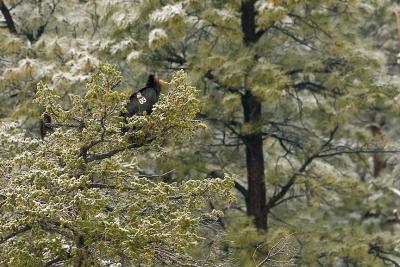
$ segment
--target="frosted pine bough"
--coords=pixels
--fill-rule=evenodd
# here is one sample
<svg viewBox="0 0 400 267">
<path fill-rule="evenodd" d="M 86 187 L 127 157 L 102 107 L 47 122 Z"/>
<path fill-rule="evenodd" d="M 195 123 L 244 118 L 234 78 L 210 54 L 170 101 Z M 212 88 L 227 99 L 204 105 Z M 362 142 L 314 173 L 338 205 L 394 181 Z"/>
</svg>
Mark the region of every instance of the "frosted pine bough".
<svg viewBox="0 0 400 267">
<path fill-rule="evenodd" d="M 149 42 L 149 47 L 157 48 L 160 47 L 166 43 L 168 39 L 168 36 L 164 29 L 159 29 L 159 28 L 153 30 L 149 33 L 149 37 L 148 44 Z"/>
<path fill-rule="evenodd" d="M 154 11 L 150 16 L 150 20 L 155 23 L 160 22 L 160 23 L 171 22 L 171 23 L 176 22 L 183 19 L 186 16 L 185 11 L 183 8 L 182 3 L 177 3 L 179 4 L 167 5 L 166 5 L 160 9 Z"/>
<path fill-rule="evenodd" d="M 202 239 L 198 234 L 199 224 L 203 217 L 215 217 L 218 212 L 207 214 L 200 211 L 206 199 L 217 197 L 232 201 L 232 179 L 194 180 L 178 184 L 168 184 L 137 177 L 136 154 L 146 150 L 161 151 L 163 143 L 169 138 L 188 139 L 201 125 L 193 119 L 198 110 L 195 88 L 190 86 L 183 71 L 174 74 L 168 93 L 162 96 L 151 115 L 132 117 L 127 124 L 136 130 L 121 136 L 120 128 L 123 122 L 119 114 L 124 109 L 126 96 L 114 90 L 122 77 L 113 65 L 103 64 L 88 83 L 86 96 L 71 95 L 71 108 L 64 111 L 59 102 L 59 96 L 45 84 L 39 84 L 36 99 L 54 119 L 58 128 L 42 142 L 10 159 L 0 166 L 0 265 L 23 266 L 40 266 L 55 262 L 68 266 L 102 265 L 107 262 L 136 264 L 141 263 L 169 262 L 177 265 L 190 262 L 186 252 L 189 247 Z M 4 138 L 10 135 L 0 135 Z"/>
</svg>

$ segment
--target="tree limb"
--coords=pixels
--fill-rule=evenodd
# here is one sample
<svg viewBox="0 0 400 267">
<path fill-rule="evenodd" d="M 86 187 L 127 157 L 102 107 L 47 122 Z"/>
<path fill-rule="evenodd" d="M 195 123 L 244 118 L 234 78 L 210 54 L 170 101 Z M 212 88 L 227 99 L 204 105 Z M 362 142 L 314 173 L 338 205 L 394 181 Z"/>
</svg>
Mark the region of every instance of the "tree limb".
<svg viewBox="0 0 400 267">
<path fill-rule="evenodd" d="M 219 82 L 214 75 L 213 73 L 212 75 L 212 70 L 208 70 L 205 75 L 204 77 L 210 80 L 219 85 Z M 235 93 L 238 94 L 243 95 L 239 88 L 227 87 L 221 86 L 221 88 L 224 88 L 231 93 Z"/>
<path fill-rule="evenodd" d="M 274 24 L 273 28 L 284 34 L 292 39 L 298 43 L 307 47 L 314 50 L 315 48 L 305 40 L 302 39 L 291 32 L 283 28 L 279 27 L 275 25 Z"/>
<path fill-rule="evenodd" d="M 4 243 L 10 239 L 11 239 L 17 236 L 18 235 L 23 233 L 31 229 L 32 227 L 29 225 L 27 225 L 22 228 L 0 239 L 0 244 Z"/>
<path fill-rule="evenodd" d="M 325 89 L 327 88 L 319 84 L 312 82 L 300 82 L 296 84 L 293 84 L 293 87 L 297 89 L 307 89 L 313 92 L 320 92 Z"/>
<path fill-rule="evenodd" d="M 315 154 L 314 156 L 309 157 L 302 165 L 297 172 L 292 175 L 289 180 L 281 189 L 277 194 L 271 197 L 266 205 L 266 208 L 267 212 L 272 208 L 273 208 L 280 199 L 283 198 L 293 185 L 294 184 L 296 179 L 299 175 L 300 174 L 306 170 L 306 169 L 312 162 L 315 158 Z"/>
<path fill-rule="evenodd" d="M 247 203 L 248 197 L 248 190 L 242 185 L 237 181 L 235 179 L 234 184 L 234 186 L 244 197 Z"/>
<path fill-rule="evenodd" d="M 135 144 L 131 144 L 125 147 L 122 147 L 114 149 L 104 153 L 97 154 L 93 154 L 87 157 L 87 159 L 85 162 L 87 163 L 98 160 L 102 160 L 113 156 L 121 152 L 129 149 L 143 147 L 143 145 L 141 145 L 134 143 Z M 150 143 L 155 139 L 150 139 L 152 140 L 148 140 L 148 143 Z"/>
<path fill-rule="evenodd" d="M 9 10 L 5 4 L 3 0 L 0 0 L 0 10 L 5 19 L 5 20 L 7 27 L 11 33 L 16 34 L 17 34 L 17 32 L 15 24 L 13 19 L 11 15 Z"/>
<path fill-rule="evenodd" d="M 394 260 L 388 257 L 383 255 L 384 254 L 388 254 L 388 253 L 382 250 L 382 248 L 375 244 L 370 244 L 369 247 L 369 253 L 372 254 L 377 257 L 381 259 L 384 263 L 388 262 L 392 264 L 396 267 L 400 267 L 400 265 Z"/>
<path fill-rule="evenodd" d="M 267 212 L 272 208 L 277 205 L 278 201 L 285 196 L 287 192 L 288 192 L 295 182 L 298 175 L 304 172 L 307 168 L 313 161 L 315 159 L 319 157 L 319 154 L 321 150 L 328 146 L 332 141 L 339 127 L 336 124 L 336 126 L 330 133 L 330 135 L 327 141 L 321 146 L 320 151 L 316 153 L 312 155 L 308 158 L 306 160 L 302 165 L 297 172 L 293 174 L 289 180 L 281 189 L 276 195 L 272 196 L 266 205 L 266 208 Z"/>
<path fill-rule="evenodd" d="M 176 171 L 174 170 L 176 169 L 173 169 L 169 171 L 162 174 L 157 175 L 143 174 L 138 175 L 138 177 L 145 178 L 162 178 Z"/>
</svg>

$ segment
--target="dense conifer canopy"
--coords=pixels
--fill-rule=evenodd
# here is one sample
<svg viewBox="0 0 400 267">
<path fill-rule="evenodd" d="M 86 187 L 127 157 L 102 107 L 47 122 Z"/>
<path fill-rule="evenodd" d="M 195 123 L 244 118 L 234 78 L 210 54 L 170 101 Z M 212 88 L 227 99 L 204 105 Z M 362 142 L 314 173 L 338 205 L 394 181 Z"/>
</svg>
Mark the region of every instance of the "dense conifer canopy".
<svg viewBox="0 0 400 267">
<path fill-rule="evenodd" d="M 123 1 L 0 0 L 0 243 L 0 265 L 11 266 L 76 266 L 120 264 L 125 267 L 146 264 L 232 266 L 400 266 L 398 225 L 392 212 L 400 203 L 396 190 L 400 188 L 398 176 L 400 92 L 398 59 L 399 49 L 395 1 L 327 0 L 243 0 L 221 1 L 203 0 Z M 121 116 L 132 93 L 138 91 L 152 72 L 171 82 L 162 91 L 152 113 L 125 119 Z M 50 116 L 53 132 L 43 140 L 39 139 L 40 121 L 44 112 Z"/>
</svg>

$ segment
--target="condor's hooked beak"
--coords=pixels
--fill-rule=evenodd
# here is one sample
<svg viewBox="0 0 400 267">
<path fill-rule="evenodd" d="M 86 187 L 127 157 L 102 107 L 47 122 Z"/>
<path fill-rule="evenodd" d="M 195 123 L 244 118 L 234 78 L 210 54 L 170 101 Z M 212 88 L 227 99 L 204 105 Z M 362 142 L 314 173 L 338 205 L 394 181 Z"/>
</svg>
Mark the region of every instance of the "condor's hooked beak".
<svg viewBox="0 0 400 267">
<path fill-rule="evenodd" d="M 154 73 L 154 79 L 156 83 L 160 86 L 164 86 L 165 85 L 169 83 L 159 78 L 161 77 L 156 73 Z"/>
<path fill-rule="evenodd" d="M 156 79 L 157 83 L 161 86 L 163 86 L 169 83 L 165 81 L 156 76 Z"/>
</svg>

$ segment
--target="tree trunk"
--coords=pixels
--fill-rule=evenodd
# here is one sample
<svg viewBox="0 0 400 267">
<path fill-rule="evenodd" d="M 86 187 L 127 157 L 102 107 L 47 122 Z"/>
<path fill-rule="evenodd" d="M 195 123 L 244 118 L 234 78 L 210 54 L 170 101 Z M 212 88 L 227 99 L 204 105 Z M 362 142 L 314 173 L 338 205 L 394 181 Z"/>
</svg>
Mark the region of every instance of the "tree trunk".
<svg viewBox="0 0 400 267">
<path fill-rule="evenodd" d="M 88 255 L 87 250 L 88 249 L 84 247 L 85 245 L 85 239 L 83 235 L 79 235 L 76 246 L 78 250 L 78 255 L 74 266 L 81 267 L 89 266 L 89 264 L 87 264 Z"/>
<path fill-rule="evenodd" d="M 246 149 L 246 160 L 248 184 L 248 197 L 246 200 L 247 215 L 255 217 L 255 224 L 258 229 L 267 229 L 266 198 L 266 190 L 264 172 L 264 164 L 263 145 L 262 134 L 258 130 L 244 136 L 243 139 Z M 257 42 L 256 24 L 255 21 L 256 12 L 254 7 L 256 0 L 242 0 L 241 9 L 241 23 L 243 35 L 243 41 L 247 47 Z M 257 123 L 261 117 L 261 102 L 252 94 L 250 90 L 246 90 L 246 93 L 241 97 L 244 115 L 244 122 L 252 124 Z"/>
<path fill-rule="evenodd" d="M 246 149 L 246 161 L 248 180 L 248 196 L 246 204 L 247 208 L 247 215 L 255 217 L 255 224 L 258 229 L 267 229 L 266 202 L 266 193 L 264 171 L 264 164 L 263 147 L 262 134 L 258 131 L 248 134 L 243 137 Z M 245 95 L 242 96 L 242 103 L 244 114 L 244 123 L 256 123 L 261 117 L 261 102 L 256 97 L 252 95 L 250 91 L 247 91 Z"/>
<path fill-rule="evenodd" d="M 378 177 L 385 167 L 385 163 L 382 154 L 376 152 L 372 154 L 373 164 L 373 175 L 374 177 Z M 370 117 L 370 123 L 369 127 L 373 136 L 376 138 L 379 138 L 383 139 L 384 135 L 382 130 L 382 126 L 378 123 L 376 118 L 377 114 L 373 113 Z"/>
<path fill-rule="evenodd" d="M 248 45 L 256 42 L 257 38 L 256 37 L 256 29 L 255 18 L 256 12 L 254 6 L 256 1 L 254 0 L 242 0 L 241 9 L 241 23 L 243 35 L 243 40 L 246 45 Z"/>
</svg>

